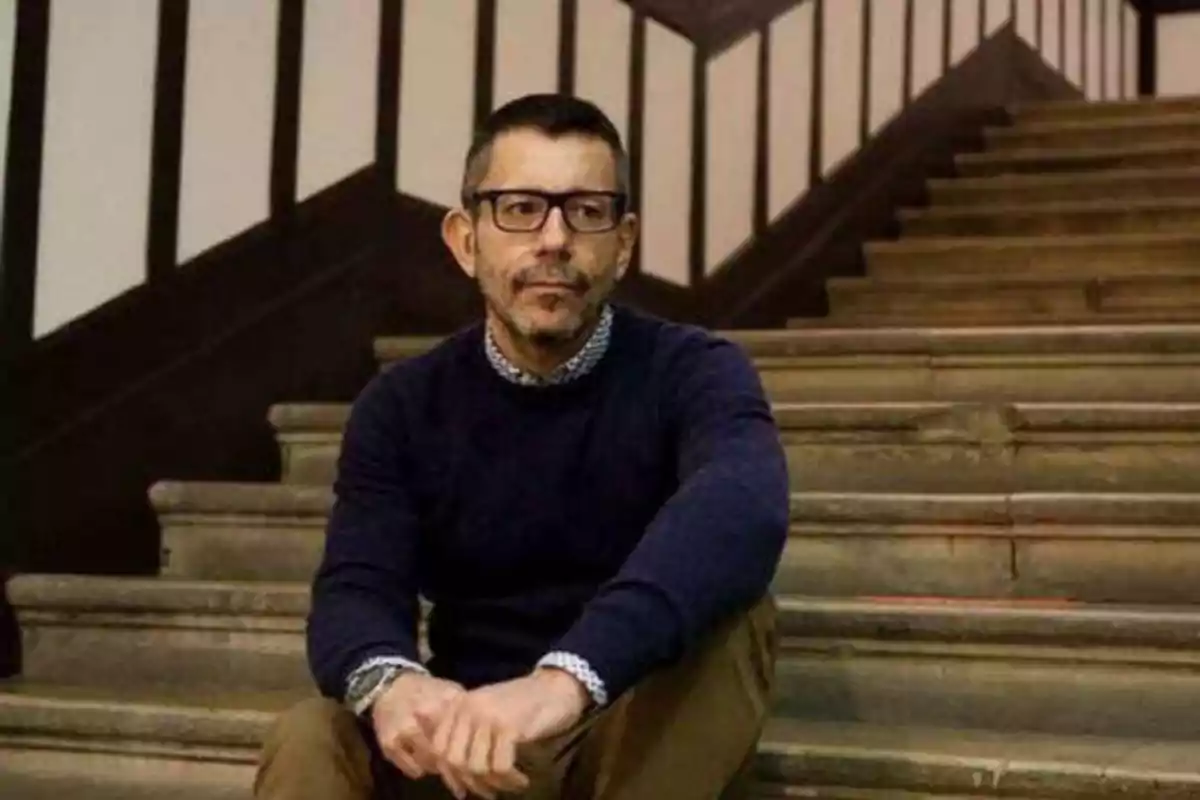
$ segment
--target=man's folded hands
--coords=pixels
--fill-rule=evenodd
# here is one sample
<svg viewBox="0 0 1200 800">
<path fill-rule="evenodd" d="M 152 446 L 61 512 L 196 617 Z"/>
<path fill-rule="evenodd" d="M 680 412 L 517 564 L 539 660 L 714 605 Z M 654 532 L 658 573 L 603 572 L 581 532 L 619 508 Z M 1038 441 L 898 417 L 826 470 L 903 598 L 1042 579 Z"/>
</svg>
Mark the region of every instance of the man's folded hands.
<svg viewBox="0 0 1200 800">
<path fill-rule="evenodd" d="M 458 800 L 474 795 L 492 800 L 500 792 L 520 792 L 529 787 L 530 778 L 516 766 L 518 745 L 548 738 L 571 728 L 583 715 L 591 701 L 584 686 L 567 672 L 545 667 L 523 677 L 468 691 L 457 683 L 415 672 L 402 674 L 372 707 L 372 721 L 383 755 L 411 780 L 437 774 Z"/>
</svg>

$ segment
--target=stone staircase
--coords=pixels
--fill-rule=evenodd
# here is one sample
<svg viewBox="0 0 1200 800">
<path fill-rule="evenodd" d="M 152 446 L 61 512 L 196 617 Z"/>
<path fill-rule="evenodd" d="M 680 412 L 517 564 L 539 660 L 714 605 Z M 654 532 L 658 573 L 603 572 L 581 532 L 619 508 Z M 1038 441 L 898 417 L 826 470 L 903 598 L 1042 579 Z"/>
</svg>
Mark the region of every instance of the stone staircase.
<svg viewBox="0 0 1200 800">
<path fill-rule="evenodd" d="M 793 474 L 792 535 L 775 581 L 785 639 L 776 717 L 761 745 L 759 796 L 850 800 L 1200 798 L 1200 382 L 1200 100 L 1019 108 L 1011 128 L 988 132 L 988 150 L 959 157 L 960 178 L 930 182 L 930 208 L 901 211 L 902 238 L 867 245 L 868 276 L 830 282 L 831 317 L 797 322 L 788 330 L 733 333 L 753 355 L 776 408 Z M 13 800 L 177 797 L 184 800 L 247 799 L 258 742 L 275 711 L 311 690 L 302 656 L 307 583 L 319 553 L 346 406 L 287 404 L 270 409 L 285 468 L 277 485 L 161 482 L 149 492 L 163 530 L 163 574 L 150 578 L 21 575 L 9 588 L 25 634 L 25 676 L 0 687 L 0 795 Z M 430 347 L 431 340 L 380 339 L 375 352 L 382 365 Z"/>
</svg>

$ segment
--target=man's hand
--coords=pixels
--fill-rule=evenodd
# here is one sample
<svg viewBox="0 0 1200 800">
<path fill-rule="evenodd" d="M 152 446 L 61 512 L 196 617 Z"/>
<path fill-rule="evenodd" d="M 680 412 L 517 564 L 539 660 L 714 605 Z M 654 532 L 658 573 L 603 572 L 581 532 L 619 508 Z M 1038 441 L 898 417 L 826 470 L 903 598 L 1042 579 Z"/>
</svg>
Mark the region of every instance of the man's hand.
<svg viewBox="0 0 1200 800">
<path fill-rule="evenodd" d="M 371 715 L 374 730 L 384 756 L 410 778 L 415 780 L 438 771 L 436 758 L 432 752 L 432 737 L 445 711 L 452 706 L 455 699 L 465 694 L 465 689 L 456 683 L 417 672 L 401 674 L 373 705 Z"/>
<path fill-rule="evenodd" d="M 589 697 L 584 686 L 567 672 L 547 668 L 518 679 L 480 688 L 457 697 L 443 716 L 433 737 L 432 749 L 439 762 L 439 769 L 448 788 L 460 800 L 467 796 L 466 791 L 491 800 L 497 791 L 522 791 L 528 787 L 528 778 L 516 769 L 517 744 L 535 741 L 566 731 L 581 718 L 589 703 Z"/>
</svg>

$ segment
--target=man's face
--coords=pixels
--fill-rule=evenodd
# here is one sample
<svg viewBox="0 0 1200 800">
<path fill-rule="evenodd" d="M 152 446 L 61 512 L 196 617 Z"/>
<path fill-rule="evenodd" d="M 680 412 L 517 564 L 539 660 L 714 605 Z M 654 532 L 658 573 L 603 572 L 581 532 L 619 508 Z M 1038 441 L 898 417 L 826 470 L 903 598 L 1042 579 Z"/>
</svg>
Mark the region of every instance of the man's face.
<svg viewBox="0 0 1200 800">
<path fill-rule="evenodd" d="M 637 225 L 631 214 L 622 216 L 620 204 L 603 195 L 578 195 L 557 207 L 549 207 L 545 198 L 534 193 L 613 192 L 618 188 L 615 157 L 603 139 L 572 135 L 552 138 L 531 129 L 506 132 L 493 141 L 488 171 L 478 188 L 481 193 L 506 192 L 480 203 L 476 218 L 453 213 L 447 218 L 446 238 L 461 266 L 478 282 L 490 312 L 514 335 L 537 344 L 570 343 L 598 316 L 598 310 L 630 263 Z"/>
</svg>

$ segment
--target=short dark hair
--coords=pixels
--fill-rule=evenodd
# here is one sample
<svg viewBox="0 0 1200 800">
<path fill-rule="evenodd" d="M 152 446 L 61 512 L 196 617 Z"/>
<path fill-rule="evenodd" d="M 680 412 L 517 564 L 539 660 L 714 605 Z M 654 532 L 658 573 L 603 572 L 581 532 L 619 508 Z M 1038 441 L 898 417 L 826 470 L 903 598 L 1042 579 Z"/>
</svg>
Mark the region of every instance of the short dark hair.
<svg viewBox="0 0 1200 800">
<path fill-rule="evenodd" d="M 559 93 L 525 95 L 509 102 L 492 112 L 476 132 L 466 158 L 461 189 L 461 199 L 464 207 L 469 207 L 473 195 L 488 172 L 492 145 L 497 137 L 506 132 L 518 129 L 533 129 L 553 138 L 572 134 L 596 137 L 604 141 L 612 150 L 616 164 L 618 192 L 629 192 L 629 159 L 619 133 L 609 117 L 595 104 L 572 95 Z"/>
</svg>

